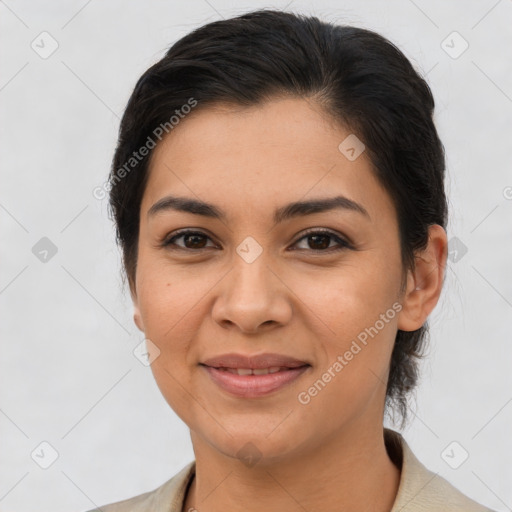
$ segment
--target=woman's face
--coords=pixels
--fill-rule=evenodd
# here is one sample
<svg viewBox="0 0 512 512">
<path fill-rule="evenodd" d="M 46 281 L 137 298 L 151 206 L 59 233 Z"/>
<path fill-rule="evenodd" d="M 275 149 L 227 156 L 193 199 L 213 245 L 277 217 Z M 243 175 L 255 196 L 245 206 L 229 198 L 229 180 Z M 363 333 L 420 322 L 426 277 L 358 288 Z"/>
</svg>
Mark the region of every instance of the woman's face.
<svg viewBox="0 0 512 512">
<path fill-rule="evenodd" d="M 227 456 L 243 457 L 252 450 L 273 460 L 314 450 L 337 431 L 381 428 L 388 369 L 396 332 L 400 325 L 400 289 L 402 273 L 397 217 L 391 199 L 373 175 L 367 155 L 353 136 L 338 148 L 351 133 L 329 122 L 320 111 L 304 99 L 278 99 L 258 107 L 197 110 L 182 121 L 155 149 L 142 205 L 134 297 L 136 323 L 146 336 L 156 382 L 168 403 L 190 428 L 194 437 Z M 205 361 L 228 354 L 252 356 L 273 353 L 286 359 L 259 361 L 264 367 L 291 366 L 290 357 L 302 369 L 283 369 L 272 375 L 236 375 L 230 371 L 204 366 Z M 184 212 L 165 199 L 171 196 L 209 204 L 224 216 L 217 218 L 206 207 Z M 287 207 L 295 203 L 328 200 L 344 197 L 334 209 Z M 223 358 L 211 365 L 237 367 L 237 362 Z"/>
</svg>

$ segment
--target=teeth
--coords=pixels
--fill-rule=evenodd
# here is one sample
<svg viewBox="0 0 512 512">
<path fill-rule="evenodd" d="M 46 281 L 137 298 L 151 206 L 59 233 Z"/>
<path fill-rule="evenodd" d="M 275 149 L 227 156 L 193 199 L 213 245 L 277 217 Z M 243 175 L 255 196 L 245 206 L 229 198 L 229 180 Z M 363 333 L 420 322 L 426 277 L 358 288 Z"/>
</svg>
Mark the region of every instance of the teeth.
<svg viewBox="0 0 512 512">
<path fill-rule="evenodd" d="M 264 375 L 269 374 L 276 373 L 282 370 L 288 370 L 288 367 L 269 367 L 271 368 L 251 369 L 245 369 L 241 368 L 237 369 L 229 368 L 224 368 L 222 369 L 231 373 L 240 375 L 244 376 L 249 375 Z"/>
<path fill-rule="evenodd" d="M 255 375 L 264 375 L 269 373 L 270 371 L 271 370 L 266 368 L 262 368 L 260 369 L 253 369 L 252 372 Z"/>
</svg>

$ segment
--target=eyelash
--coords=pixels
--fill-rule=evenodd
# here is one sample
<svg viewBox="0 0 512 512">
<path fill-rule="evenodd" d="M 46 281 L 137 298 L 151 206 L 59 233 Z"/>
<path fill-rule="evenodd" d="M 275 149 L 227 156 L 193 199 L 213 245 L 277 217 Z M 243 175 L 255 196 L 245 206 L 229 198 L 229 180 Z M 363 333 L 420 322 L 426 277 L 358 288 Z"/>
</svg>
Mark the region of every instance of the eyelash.
<svg viewBox="0 0 512 512">
<path fill-rule="evenodd" d="M 295 245 L 299 242 L 312 236 L 317 235 L 328 236 L 339 244 L 337 248 L 329 247 L 325 249 L 295 249 L 293 250 L 308 251 L 320 254 L 321 253 L 329 253 L 349 249 L 353 249 L 353 246 L 346 240 L 342 238 L 332 231 L 324 229 L 313 228 L 310 230 L 305 232 L 300 238 L 295 241 L 293 245 Z M 200 231 L 184 230 L 176 233 L 170 238 L 165 239 L 160 246 L 173 250 L 180 250 L 188 252 L 199 252 L 212 247 L 207 247 L 196 249 L 192 249 L 184 247 L 178 246 L 174 243 L 177 239 L 182 238 L 187 235 L 195 235 L 204 236 L 212 240 L 208 235 Z"/>
</svg>

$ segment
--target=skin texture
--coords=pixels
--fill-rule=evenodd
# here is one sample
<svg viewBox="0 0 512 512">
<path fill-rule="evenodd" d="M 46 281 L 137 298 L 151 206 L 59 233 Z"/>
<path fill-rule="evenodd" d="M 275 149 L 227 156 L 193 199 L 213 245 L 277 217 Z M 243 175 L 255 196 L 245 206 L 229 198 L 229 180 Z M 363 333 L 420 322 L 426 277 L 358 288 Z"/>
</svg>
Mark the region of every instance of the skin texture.
<svg viewBox="0 0 512 512">
<path fill-rule="evenodd" d="M 350 162 L 337 147 L 351 132 L 327 119 L 314 101 L 301 98 L 276 98 L 250 109 L 226 105 L 204 108 L 189 115 L 156 147 L 150 165 L 150 175 L 142 201 L 136 277 L 132 293 L 135 323 L 161 352 L 150 367 L 166 401 L 190 428 L 196 460 L 196 475 L 187 496 L 184 511 L 192 507 L 201 512 L 233 510 L 257 511 L 350 510 L 390 511 L 396 495 L 401 474 L 388 457 L 383 440 L 383 414 L 389 363 L 397 330 L 415 330 L 423 324 L 440 296 L 446 259 L 446 232 L 439 226 L 431 226 L 429 246 L 417 258 L 416 270 L 406 272 L 404 292 L 396 211 L 389 196 L 376 179 L 365 152 Z M 307 362 L 312 366 L 297 380 L 271 395 L 251 399 L 235 397 L 215 385 L 199 363 L 205 359 L 229 352 L 252 354 L 278 352 Z M 395 303 L 402 308 L 307 405 L 298 402 L 298 393 L 308 390 L 366 328 L 374 325 Z M 359 212 L 340 209 L 299 217 L 274 225 L 273 210 L 294 201 L 337 196 L 344 195 L 366 208 L 369 218 Z M 204 200 L 226 211 L 226 221 L 171 210 L 148 216 L 149 208 L 166 194 Z M 250 235 L 262 247 L 262 253 L 250 264 L 235 249 Z M 335 252 L 339 244 L 332 236 L 316 241 L 304 236 L 308 228 L 328 229 L 352 244 Z M 161 243 L 183 227 L 205 233 L 197 240 L 176 239 L 174 249 Z M 251 442 L 261 457 L 253 467 L 245 464 L 236 453 Z"/>
</svg>

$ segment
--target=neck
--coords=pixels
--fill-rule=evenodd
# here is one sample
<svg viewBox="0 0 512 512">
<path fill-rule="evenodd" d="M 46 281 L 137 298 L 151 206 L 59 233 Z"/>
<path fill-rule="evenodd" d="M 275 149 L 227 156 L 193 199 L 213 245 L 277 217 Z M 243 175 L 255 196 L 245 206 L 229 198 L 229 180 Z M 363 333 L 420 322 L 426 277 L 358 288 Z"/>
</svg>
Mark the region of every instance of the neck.
<svg viewBox="0 0 512 512">
<path fill-rule="evenodd" d="M 395 500 L 400 480 L 400 471 L 390 459 L 385 446 L 382 426 L 371 431 L 358 430 L 354 432 L 349 429 L 328 439 L 323 439 L 320 444 L 300 451 L 285 460 L 273 461 L 248 467 L 239 460 L 227 457 L 215 450 L 195 433 L 191 432 L 196 458 L 196 472 L 185 501 L 184 511 L 214 512 L 242 509 L 247 512 L 265 511 L 270 512 L 286 510 L 321 510 L 325 512 L 337 512 L 359 510 L 372 510 L 376 512 L 390 512 Z"/>
</svg>

